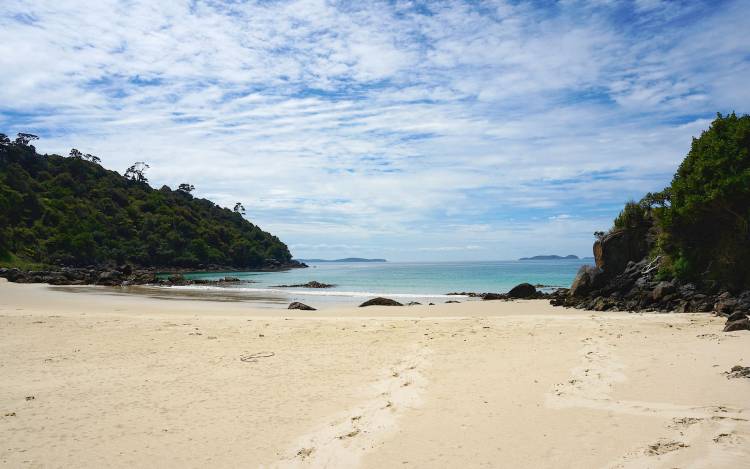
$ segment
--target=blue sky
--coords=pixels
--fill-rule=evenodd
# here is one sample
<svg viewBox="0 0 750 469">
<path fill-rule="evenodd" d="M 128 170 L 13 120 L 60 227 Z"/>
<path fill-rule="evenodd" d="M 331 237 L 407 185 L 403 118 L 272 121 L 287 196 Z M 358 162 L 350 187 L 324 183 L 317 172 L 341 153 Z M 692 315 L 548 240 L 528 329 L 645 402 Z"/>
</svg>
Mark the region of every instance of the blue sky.
<svg viewBox="0 0 750 469">
<path fill-rule="evenodd" d="M 30 131 L 43 137 L 36 147 L 43 152 L 67 154 L 71 147 L 101 156 L 104 166 L 121 172 L 135 161 L 148 161 L 152 186 L 194 183 L 197 195 L 229 207 L 242 200 L 251 220 L 285 240 L 296 257 L 384 257 L 394 260 L 491 260 L 546 253 L 590 255 L 593 231 L 607 228 L 625 201 L 665 186 L 695 137 L 717 113 L 750 110 L 750 44 L 746 33 L 750 18 L 750 1 L 441 1 L 329 2 L 318 0 L 284 1 L 4 1 L 0 17 L 0 132 Z"/>
</svg>

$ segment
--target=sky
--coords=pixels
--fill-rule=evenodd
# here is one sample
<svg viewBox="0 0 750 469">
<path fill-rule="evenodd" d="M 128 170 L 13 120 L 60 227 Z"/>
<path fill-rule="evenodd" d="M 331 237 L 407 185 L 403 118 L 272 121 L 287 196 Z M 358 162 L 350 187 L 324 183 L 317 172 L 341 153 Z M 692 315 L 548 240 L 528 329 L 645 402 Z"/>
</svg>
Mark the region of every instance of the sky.
<svg viewBox="0 0 750 469">
<path fill-rule="evenodd" d="M 392 260 L 499 260 L 539 254 L 590 256 L 594 230 L 606 230 L 625 202 L 667 186 L 691 143 L 719 112 L 750 113 L 750 1 L 613 1 L 277 1 L 3 0 L 0 16 L 0 133 L 30 132 L 41 136 L 35 147 L 41 152 L 66 154 L 73 148 L 100 156 L 105 167 L 122 172 L 135 161 L 147 161 L 152 186 L 195 184 L 195 195 L 229 207 L 242 201 L 250 220 L 284 240 L 296 258 L 383 257 Z"/>
</svg>

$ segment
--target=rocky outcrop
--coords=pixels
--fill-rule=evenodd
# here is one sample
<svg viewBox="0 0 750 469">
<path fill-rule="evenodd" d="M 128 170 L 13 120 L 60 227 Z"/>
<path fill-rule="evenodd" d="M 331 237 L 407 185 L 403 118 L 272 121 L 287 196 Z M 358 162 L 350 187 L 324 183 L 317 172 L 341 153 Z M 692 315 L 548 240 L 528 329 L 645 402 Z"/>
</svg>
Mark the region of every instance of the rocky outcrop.
<svg viewBox="0 0 750 469">
<path fill-rule="evenodd" d="M 359 305 L 360 307 L 375 306 L 402 306 L 404 305 L 392 299 L 380 297 L 377 297 L 366 301 Z"/>
<path fill-rule="evenodd" d="M 741 293 L 721 291 L 709 282 L 699 286 L 692 283 L 656 277 L 661 260 L 659 256 L 652 258 L 648 254 L 654 246 L 653 235 L 647 225 L 638 228 L 614 231 L 594 243 L 594 255 L 597 266 L 582 266 L 568 291 L 559 290 L 552 294 L 550 301 L 551 305 L 603 311 L 713 312 L 721 316 L 730 316 L 740 322 L 750 310 L 750 291 Z M 742 322 L 730 327 L 743 327 Z M 745 313 L 737 316 L 737 311 Z"/>
<path fill-rule="evenodd" d="M 53 285 L 92 285 L 115 286 L 156 283 L 156 276 L 154 270 L 144 269 L 137 269 L 127 265 L 116 268 L 79 268 L 63 267 L 47 270 L 26 271 L 14 268 L 0 268 L 0 276 L 11 282 L 20 283 L 45 283 Z"/>
<path fill-rule="evenodd" d="M 300 302 L 292 302 L 288 307 L 288 309 L 293 310 L 301 310 L 314 311 L 317 309 Z"/>
<path fill-rule="evenodd" d="M 24 283 L 45 283 L 53 285 L 88 285 L 111 286 L 156 285 L 163 286 L 213 285 L 222 286 L 237 284 L 254 283 L 249 280 L 242 280 L 237 277 L 226 276 L 222 278 L 213 280 L 203 279 L 189 279 L 180 273 L 173 274 L 165 278 L 157 278 L 155 269 L 142 269 L 127 265 L 122 265 L 115 268 L 107 267 L 73 268 L 64 267 L 53 270 L 25 271 L 13 268 L 13 269 L 0 268 L 0 277 L 5 277 L 9 282 Z"/>
<path fill-rule="evenodd" d="M 624 271 L 629 262 L 637 262 L 644 258 L 649 252 L 649 239 L 647 235 L 650 226 L 645 224 L 636 228 L 615 230 L 599 239 L 594 243 L 593 250 L 596 265 L 605 275 L 614 276 Z"/>
<path fill-rule="evenodd" d="M 337 286 L 334 284 L 329 284 L 323 283 L 316 281 L 311 281 L 304 284 L 279 285 L 272 286 L 272 288 L 291 288 L 295 287 L 300 288 L 313 288 L 318 289 L 331 288 Z"/>
</svg>

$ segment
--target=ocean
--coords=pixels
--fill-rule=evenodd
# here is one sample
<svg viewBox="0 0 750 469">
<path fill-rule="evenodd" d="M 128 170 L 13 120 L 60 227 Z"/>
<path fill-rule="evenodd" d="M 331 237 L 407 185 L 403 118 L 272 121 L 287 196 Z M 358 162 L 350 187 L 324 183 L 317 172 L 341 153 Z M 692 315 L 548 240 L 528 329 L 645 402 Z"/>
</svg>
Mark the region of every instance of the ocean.
<svg viewBox="0 0 750 469">
<path fill-rule="evenodd" d="M 230 272 L 190 273 L 185 276 L 194 279 L 218 279 L 227 275 L 253 282 L 239 285 L 171 287 L 171 289 L 184 290 L 209 296 L 223 296 L 236 300 L 253 301 L 270 305 L 284 304 L 293 301 L 320 304 L 336 303 L 344 305 L 358 304 L 366 299 L 378 296 L 385 296 L 399 301 L 442 302 L 454 297 L 446 295 L 453 292 L 506 292 L 519 283 L 526 282 L 537 285 L 544 285 L 544 290 L 549 291 L 561 287 L 569 287 L 581 265 L 593 262 L 589 260 L 557 260 L 551 261 L 534 260 L 530 261 L 442 262 L 332 263 L 311 264 L 309 268 L 277 272 Z M 282 288 L 278 285 L 303 284 L 314 280 L 323 283 L 337 285 L 328 289 Z"/>
</svg>

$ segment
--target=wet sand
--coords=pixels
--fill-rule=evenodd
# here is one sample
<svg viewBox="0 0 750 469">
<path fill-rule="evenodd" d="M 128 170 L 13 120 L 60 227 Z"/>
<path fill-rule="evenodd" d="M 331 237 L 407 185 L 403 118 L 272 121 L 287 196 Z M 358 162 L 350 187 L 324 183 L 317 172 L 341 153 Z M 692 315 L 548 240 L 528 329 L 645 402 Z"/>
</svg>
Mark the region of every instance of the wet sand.
<svg viewBox="0 0 750 469">
<path fill-rule="evenodd" d="M 184 300 L 113 294 L 117 290 L 91 289 L 71 293 L 61 288 L 0 283 L 0 462 L 9 467 L 514 467 L 743 467 L 750 456 L 750 379 L 727 379 L 724 373 L 737 364 L 749 366 L 750 332 L 721 333 L 723 320 L 704 314 L 651 314 L 595 313 L 554 308 L 542 301 L 496 302 L 475 301 L 432 306 L 359 308 L 336 306 L 313 312 L 263 308 L 243 301 Z"/>
</svg>

